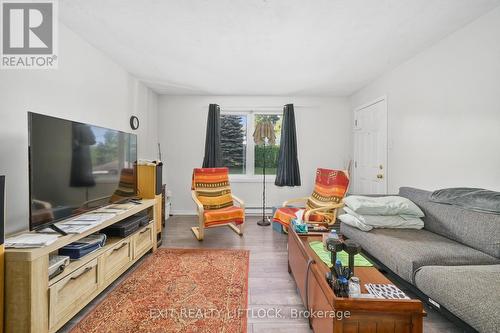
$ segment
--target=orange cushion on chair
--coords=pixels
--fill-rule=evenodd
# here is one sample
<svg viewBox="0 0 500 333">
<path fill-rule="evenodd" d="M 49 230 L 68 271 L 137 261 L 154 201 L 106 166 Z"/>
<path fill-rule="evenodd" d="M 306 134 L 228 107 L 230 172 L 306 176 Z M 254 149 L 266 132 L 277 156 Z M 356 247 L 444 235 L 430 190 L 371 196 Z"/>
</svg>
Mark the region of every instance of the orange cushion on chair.
<svg viewBox="0 0 500 333">
<path fill-rule="evenodd" d="M 290 207 L 282 207 L 277 209 L 274 215 L 273 220 L 275 222 L 277 222 L 281 224 L 287 228 L 290 224 L 292 219 L 297 217 L 295 216 L 296 212 L 304 208 Z M 309 218 L 309 221 L 314 222 L 322 222 L 323 220 L 323 216 L 316 214 L 311 214 Z"/>
<path fill-rule="evenodd" d="M 232 222 L 236 224 L 242 224 L 244 221 L 244 211 L 242 208 L 235 206 L 231 206 L 225 208 L 213 210 L 204 211 L 205 227 L 209 227 Z"/>
<path fill-rule="evenodd" d="M 313 193 L 306 203 L 307 208 L 311 209 L 318 208 L 340 202 L 344 197 L 347 191 L 349 183 L 349 179 L 345 172 L 340 170 L 334 170 L 318 168 L 316 173 L 315 186 Z"/>
<path fill-rule="evenodd" d="M 205 210 L 216 210 L 233 206 L 233 202 L 229 180 L 229 173 L 228 168 L 196 168 L 193 170 L 192 189 L 196 191 L 196 195 L 198 199 L 203 205 Z"/>
<path fill-rule="evenodd" d="M 307 209 L 323 208 L 330 205 L 340 203 L 344 197 L 348 189 L 349 181 L 348 175 L 343 171 L 318 168 L 316 174 L 315 187 L 313 192 L 306 204 Z M 317 221 L 315 221 L 311 216 L 308 220 L 316 222 L 333 222 L 334 218 L 334 210 L 318 212 L 320 216 L 316 217 Z"/>
<path fill-rule="evenodd" d="M 292 219 L 296 217 L 295 213 L 301 208 L 289 207 L 281 207 L 276 210 L 274 215 L 273 217 L 273 221 L 281 224 L 287 228 L 290 224 Z"/>
</svg>

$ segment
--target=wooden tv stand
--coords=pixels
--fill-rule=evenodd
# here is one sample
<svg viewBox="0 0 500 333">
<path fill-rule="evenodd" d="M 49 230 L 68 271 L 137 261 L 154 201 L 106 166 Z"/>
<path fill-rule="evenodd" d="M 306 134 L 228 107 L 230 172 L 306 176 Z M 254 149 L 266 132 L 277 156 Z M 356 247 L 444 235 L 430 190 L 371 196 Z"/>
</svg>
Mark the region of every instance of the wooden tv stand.
<svg viewBox="0 0 500 333">
<path fill-rule="evenodd" d="M 142 200 L 141 204 L 133 206 L 101 224 L 81 234 L 73 234 L 62 236 L 54 243 L 46 247 L 26 249 L 7 249 L 5 255 L 5 332 L 10 333 L 40 333 L 55 332 L 60 328 L 147 252 L 156 250 L 156 220 L 161 218 L 157 213 L 157 201 L 153 199 Z M 49 254 L 56 253 L 58 249 L 73 242 L 144 210 L 148 211 L 150 222 L 131 235 L 125 238 L 108 238 L 104 247 L 70 263 L 62 273 L 49 280 L 48 273 Z"/>
<path fill-rule="evenodd" d="M 288 237 L 288 257 L 289 271 L 294 278 L 306 309 L 314 311 L 311 317 L 310 324 L 315 333 L 380 333 L 384 332 L 401 333 L 421 333 L 423 329 L 422 322 L 425 315 L 421 301 L 411 299 L 407 300 L 344 298 L 335 296 L 326 279 L 326 273 L 330 270 L 310 247 L 309 241 L 322 241 L 322 234 L 297 235 L 290 227 Z M 356 267 L 353 272 L 360 280 L 362 293 L 367 293 L 364 283 L 393 284 L 387 278 L 374 267 Z"/>
</svg>

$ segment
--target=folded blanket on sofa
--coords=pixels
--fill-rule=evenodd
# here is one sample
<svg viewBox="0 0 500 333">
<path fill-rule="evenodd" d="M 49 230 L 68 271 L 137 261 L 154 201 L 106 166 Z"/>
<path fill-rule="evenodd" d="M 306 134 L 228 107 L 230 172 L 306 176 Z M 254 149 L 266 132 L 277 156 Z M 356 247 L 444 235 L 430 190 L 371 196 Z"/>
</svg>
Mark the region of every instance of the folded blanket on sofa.
<svg viewBox="0 0 500 333">
<path fill-rule="evenodd" d="M 369 231 L 374 228 L 421 229 L 424 227 L 424 223 L 420 218 L 425 216 L 418 206 L 406 198 L 395 196 L 376 197 L 356 196 L 349 196 L 344 199 L 345 206 L 343 209 L 345 213 L 337 217 L 344 223 L 357 228 L 363 231 Z"/>
<path fill-rule="evenodd" d="M 347 214 L 343 214 L 338 217 L 343 223 L 357 228 L 363 231 L 369 231 L 374 228 L 383 228 L 406 229 L 422 229 L 424 226 L 424 222 L 418 217 L 406 215 L 395 215 L 391 216 L 383 215 L 360 215 L 353 212 L 346 208 L 344 208 Z"/>
<path fill-rule="evenodd" d="M 430 201 L 440 203 L 458 206 L 469 210 L 500 215 L 500 192 L 496 192 L 477 188 L 447 188 L 439 190 L 433 192 L 430 197 Z"/>
<path fill-rule="evenodd" d="M 420 217 L 424 217 L 424 214 L 418 206 L 406 198 L 398 196 L 370 197 L 353 195 L 344 198 L 344 204 L 353 211 L 362 215 L 373 215 L 394 216 L 398 215 Z"/>
</svg>

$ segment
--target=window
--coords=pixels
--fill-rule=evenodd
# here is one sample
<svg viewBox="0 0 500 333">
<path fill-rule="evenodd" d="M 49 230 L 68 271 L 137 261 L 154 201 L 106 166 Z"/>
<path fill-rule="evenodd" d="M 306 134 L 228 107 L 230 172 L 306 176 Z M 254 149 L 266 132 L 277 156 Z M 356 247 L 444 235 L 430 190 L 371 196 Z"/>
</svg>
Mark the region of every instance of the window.
<svg viewBox="0 0 500 333">
<path fill-rule="evenodd" d="M 228 167 L 231 175 L 239 175 L 247 177 L 245 178 L 263 174 L 264 161 L 266 166 L 266 174 L 276 175 L 277 162 L 279 150 L 281 129 L 281 114 L 268 112 L 226 112 L 221 112 L 221 144 L 224 166 Z M 253 136 L 255 128 L 258 124 L 268 120 L 273 126 L 276 139 L 274 144 L 269 143 L 265 146 L 255 144 Z"/>
<path fill-rule="evenodd" d="M 229 168 L 230 174 L 246 174 L 247 140 L 247 117 L 244 115 L 222 114 L 221 117 L 221 145 L 223 160 L 223 165 Z"/>
</svg>

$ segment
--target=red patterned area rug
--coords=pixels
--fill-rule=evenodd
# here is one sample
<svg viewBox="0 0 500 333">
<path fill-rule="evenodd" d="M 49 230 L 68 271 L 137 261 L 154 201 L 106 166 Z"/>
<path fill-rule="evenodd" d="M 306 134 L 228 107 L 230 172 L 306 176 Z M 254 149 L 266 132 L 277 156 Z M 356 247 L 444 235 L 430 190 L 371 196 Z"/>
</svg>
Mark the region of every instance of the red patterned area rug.
<svg viewBox="0 0 500 333">
<path fill-rule="evenodd" d="M 247 332 L 247 317 L 249 252 L 241 250 L 181 249 L 160 249 L 149 257 L 119 285 L 70 332 L 74 333 L 131 332 L 228 333 Z"/>
</svg>

